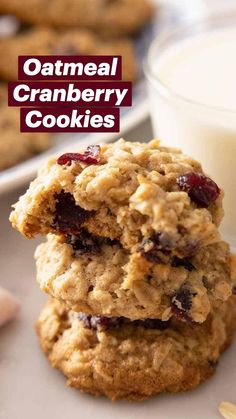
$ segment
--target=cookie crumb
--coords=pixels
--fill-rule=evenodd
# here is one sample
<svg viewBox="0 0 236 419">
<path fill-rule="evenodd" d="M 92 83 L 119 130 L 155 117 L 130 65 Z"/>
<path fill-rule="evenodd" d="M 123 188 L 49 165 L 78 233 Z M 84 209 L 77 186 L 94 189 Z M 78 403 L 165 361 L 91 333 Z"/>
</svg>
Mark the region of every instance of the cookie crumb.
<svg viewBox="0 0 236 419">
<path fill-rule="evenodd" d="M 222 402 L 219 407 L 219 411 L 224 418 L 227 419 L 236 419 L 236 405 L 232 403 L 228 402 Z"/>
</svg>

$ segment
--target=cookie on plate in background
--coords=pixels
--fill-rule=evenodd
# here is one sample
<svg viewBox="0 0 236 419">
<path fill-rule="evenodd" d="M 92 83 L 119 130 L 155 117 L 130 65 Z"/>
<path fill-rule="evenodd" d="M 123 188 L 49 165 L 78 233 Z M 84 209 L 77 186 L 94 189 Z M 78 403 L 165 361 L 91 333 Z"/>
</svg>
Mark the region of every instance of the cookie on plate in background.
<svg viewBox="0 0 236 419">
<path fill-rule="evenodd" d="M 96 32 L 106 37 L 131 35 L 139 31 L 152 17 L 154 10 L 153 4 L 148 0 L 91 0 L 51 0 L 45 5 L 45 0 L 26 0 L 22 2 L 18 0 L 1 0 L 0 5 L 0 13 L 11 14 L 15 15 L 22 21 L 30 24 L 69 28 L 73 27 L 81 29 L 85 28 Z"/>
<path fill-rule="evenodd" d="M 18 108 L 8 107 L 7 91 L 7 87 L 4 83 L 0 83 L 0 129 L 1 133 L 0 140 L 0 170 L 6 169 L 34 155 L 46 150 L 51 145 L 52 135 L 45 133 L 20 133 L 20 112 Z M 1 60 L 2 63 L 5 60 Z"/>
<path fill-rule="evenodd" d="M 135 81 L 137 78 L 137 62 L 132 41 L 125 39 L 120 39 L 108 41 L 103 40 L 96 35 L 88 31 L 72 30 L 61 32 L 52 29 L 42 28 L 35 28 L 24 30 L 14 35 L 0 39 L 0 55 L 2 59 L 0 63 L 0 77 L 6 80 L 17 80 L 18 68 L 18 56 L 21 55 L 122 55 L 122 80 Z"/>
</svg>

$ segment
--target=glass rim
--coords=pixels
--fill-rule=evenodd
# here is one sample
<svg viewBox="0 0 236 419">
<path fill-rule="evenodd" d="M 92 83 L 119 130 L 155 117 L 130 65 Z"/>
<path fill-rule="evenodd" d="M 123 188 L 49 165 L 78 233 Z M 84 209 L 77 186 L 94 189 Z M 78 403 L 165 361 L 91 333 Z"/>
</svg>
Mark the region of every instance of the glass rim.
<svg viewBox="0 0 236 419">
<path fill-rule="evenodd" d="M 236 18 L 236 9 L 233 9 L 233 12 L 229 12 L 209 14 L 199 19 L 189 20 L 191 19 L 184 20 L 180 23 L 174 26 L 173 24 L 166 30 L 155 37 L 149 46 L 148 51 L 143 63 L 144 71 L 147 80 L 153 84 L 155 88 L 159 90 L 160 94 L 170 99 L 173 99 L 185 105 L 189 105 L 194 107 L 206 109 L 207 110 L 235 115 L 236 111 L 231 109 L 218 106 L 209 105 L 201 102 L 192 100 L 177 93 L 158 77 L 153 70 L 152 60 L 157 51 L 162 48 L 165 43 L 169 41 L 177 44 L 179 41 L 175 40 L 178 35 L 185 34 L 186 30 L 193 31 L 192 33 L 186 35 L 183 39 L 203 33 L 226 27 L 225 24 L 230 21 L 231 26 L 235 28 Z M 206 24 L 211 24 L 214 26 L 207 29 Z M 199 29 L 196 33 L 193 29 Z"/>
</svg>

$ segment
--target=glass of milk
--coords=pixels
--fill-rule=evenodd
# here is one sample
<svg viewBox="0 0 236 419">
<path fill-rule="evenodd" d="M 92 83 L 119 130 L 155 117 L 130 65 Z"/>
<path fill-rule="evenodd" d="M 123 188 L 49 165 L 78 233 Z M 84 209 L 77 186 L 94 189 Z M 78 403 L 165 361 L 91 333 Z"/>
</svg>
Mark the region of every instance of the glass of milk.
<svg viewBox="0 0 236 419">
<path fill-rule="evenodd" d="M 200 161 L 204 169 L 225 191 L 224 205 L 225 217 L 222 223 L 221 231 L 224 238 L 229 241 L 231 245 L 236 246 L 236 87 L 236 11 L 228 15 L 214 16 L 207 18 L 200 22 L 184 24 L 177 28 L 158 36 L 150 47 L 145 65 L 145 71 L 148 83 L 150 109 L 154 132 L 161 140 L 162 144 L 180 148 L 186 153 Z"/>
</svg>

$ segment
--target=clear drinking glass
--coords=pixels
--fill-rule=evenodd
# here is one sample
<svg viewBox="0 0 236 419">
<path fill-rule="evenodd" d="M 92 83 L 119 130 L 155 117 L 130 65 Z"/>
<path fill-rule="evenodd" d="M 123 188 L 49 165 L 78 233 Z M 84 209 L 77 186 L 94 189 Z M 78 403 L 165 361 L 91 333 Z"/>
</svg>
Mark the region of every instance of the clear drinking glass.
<svg viewBox="0 0 236 419">
<path fill-rule="evenodd" d="M 219 108 L 188 100 L 167 87 L 158 76 L 155 70 L 158 60 L 166 49 L 183 40 L 187 39 L 193 35 L 200 34 L 219 28 L 226 28 L 235 27 L 236 21 L 236 12 L 227 15 L 213 16 L 194 23 L 183 24 L 178 28 L 170 30 L 164 34 L 160 35 L 154 40 L 149 49 L 145 63 L 145 71 L 148 87 L 150 110 L 153 127 L 155 136 L 159 137 L 164 145 L 180 148 L 186 153 L 200 161 L 204 169 L 225 191 L 224 204 L 225 216 L 221 226 L 221 232 L 224 238 L 230 242 L 232 246 L 236 247 L 236 222 L 234 218 L 236 211 L 236 110 Z M 235 76 L 235 89 L 236 87 L 236 74 Z"/>
</svg>

